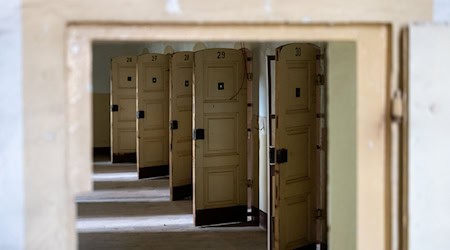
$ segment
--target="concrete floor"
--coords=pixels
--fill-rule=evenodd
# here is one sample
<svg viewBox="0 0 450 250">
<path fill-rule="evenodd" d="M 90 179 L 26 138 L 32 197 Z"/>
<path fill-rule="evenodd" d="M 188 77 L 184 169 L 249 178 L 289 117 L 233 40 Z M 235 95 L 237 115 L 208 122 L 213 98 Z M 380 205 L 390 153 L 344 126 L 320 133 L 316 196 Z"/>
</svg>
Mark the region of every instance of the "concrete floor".
<svg viewBox="0 0 450 250">
<path fill-rule="evenodd" d="M 94 192 L 77 197 L 78 211 L 77 227 L 79 238 L 79 249 L 266 249 L 266 232 L 258 227 L 197 227 L 193 226 L 192 200 L 178 201 L 174 202 L 170 201 L 168 178 L 161 178 L 138 180 L 135 164 L 114 164 L 104 161 L 94 163 Z"/>
</svg>

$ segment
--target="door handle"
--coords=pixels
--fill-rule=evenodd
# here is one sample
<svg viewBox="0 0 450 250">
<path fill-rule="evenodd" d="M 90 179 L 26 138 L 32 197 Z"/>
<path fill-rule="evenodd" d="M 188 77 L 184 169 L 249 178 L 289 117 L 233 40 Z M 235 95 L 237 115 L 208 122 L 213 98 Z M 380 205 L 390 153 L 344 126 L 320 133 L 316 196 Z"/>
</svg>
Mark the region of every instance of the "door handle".
<svg viewBox="0 0 450 250">
<path fill-rule="evenodd" d="M 276 158 L 276 162 L 279 164 L 288 162 L 288 150 L 284 148 L 280 149 L 277 150 Z"/>
<path fill-rule="evenodd" d="M 193 134 L 193 140 L 204 140 L 204 129 L 198 128 L 200 129 L 194 129 Z"/>
<path fill-rule="evenodd" d="M 117 104 L 113 104 L 112 106 L 111 104 L 111 112 L 118 112 L 119 110 L 119 106 Z"/>
<path fill-rule="evenodd" d="M 170 127 L 173 131 L 174 130 L 178 129 L 178 121 L 177 120 L 174 120 L 170 121 Z"/>
<path fill-rule="evenodd" d="M 145 112 L 143 111 L 137 111 L 136 116 L 137 119 L 141 119 L 145 118 Z"/>
</svg>

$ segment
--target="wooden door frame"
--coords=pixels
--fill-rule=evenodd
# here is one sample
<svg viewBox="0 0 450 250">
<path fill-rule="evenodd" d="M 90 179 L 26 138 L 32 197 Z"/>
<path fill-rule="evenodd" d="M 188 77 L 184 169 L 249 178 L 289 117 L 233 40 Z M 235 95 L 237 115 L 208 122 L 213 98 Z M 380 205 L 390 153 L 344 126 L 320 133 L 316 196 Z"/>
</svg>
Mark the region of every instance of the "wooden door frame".
<svg viewBox="0 0 450 250">
<path fill-rule="evenodd" d="M 356 220 L 358 232 L 356 240 L 357 249 L 371 250 L 390 249 L 390 192 L 389 173 L 391 168 L 390 159 L 389 106 L 389 89 L 391 85 L 391 28 L 389 24 L 336 24 L 332 25 L 315 23 L 305 24 L 287 24 L 237 23 L 221 24 L 213 23 L 171 24 L 151 23 L 147 24 L 87 23 L 69 23 L 66 29 L 67 42 L 66 49 L 67 123 L 68 153 L 66 159 L 66 165 L 70 181 L 76 190 L 88 190 L 92 188 L 91 171 L 91 157 L 85 148 L 91 146 L 92 127 L 90 118 L 92 110 L 91 90 L 87 86 L 91 83 L 92 59 L 92 44 L 96 41 L 254 41 L 352 41 L 356 43 L 357 51 L 357 128 L 355 132 L 357 140 L 357 161 Z"/>
</svg>

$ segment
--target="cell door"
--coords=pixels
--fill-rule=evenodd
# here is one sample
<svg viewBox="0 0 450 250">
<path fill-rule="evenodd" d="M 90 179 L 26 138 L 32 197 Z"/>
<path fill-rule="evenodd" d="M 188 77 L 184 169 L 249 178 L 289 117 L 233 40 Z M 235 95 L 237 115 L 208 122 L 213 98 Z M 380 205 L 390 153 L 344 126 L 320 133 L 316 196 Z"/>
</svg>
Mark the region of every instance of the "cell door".
<svg viewBox="0 0 450 250">
<path fill-rule="evenodd" d="M 136 56 L 124 56 L 122 57 L 116 57 L 111 60 L 111 93 L 110 97 L 111 107 L 111 151 L 112 155 L 111 158 L 113 163 L 124 162 L 136 162 L 136 121 L 135 117 L 136 105 Z"/>
<path fill-rule="evenodd" d="M 172 54 L 170 62 L 170 97 L 169 106 L 170 128 L 170 150 L 169 155 L 171 200 L 177 200 L 184 199 L 192 196 L 192 91 L 193 69 L 193 52 L 179 52 Z"/>
<path fill-rule="evenodd" d="M 168 175 L 169 173 L 169 125 L 169 111 L 169 64 L 168 55 L 150 53 L 138 56 L 137 72 L 138 76 L 137 85 L 137 111 L 136 115 L 137 121 L 137 142 L 138 168 L 139 178 L 145 178 Z"/>
<path fill-rule="evenodd" d="M 275 249 L 293 249 L 315 243 L 316 188 L 315 178 L 316 170 L 316 126 L 315 122 L 316 112 L 316 92 L 317 68 L 316 59 L 320 52 L 319 48 L 313 45 L 305 44 L 290 44 L 277 48 L 276 65 L 276 97 L 275 154 L 276 158 L 275 173 Z"/>
<path fill-rule="evenodd" d="M 247 158 L 246 99 L 246 85 L 244 56 L 243 51 L 231 49 L 208 49 L 195 52 L 194 76 L 193 145 L 194 157 L 193 161 L 194 193 L 194 214 L 196 226 L 229 222 L 237 222 L 246 221 L 247 209 L 247 188 L 246 184 L 247 176 Z"/>
</svg>

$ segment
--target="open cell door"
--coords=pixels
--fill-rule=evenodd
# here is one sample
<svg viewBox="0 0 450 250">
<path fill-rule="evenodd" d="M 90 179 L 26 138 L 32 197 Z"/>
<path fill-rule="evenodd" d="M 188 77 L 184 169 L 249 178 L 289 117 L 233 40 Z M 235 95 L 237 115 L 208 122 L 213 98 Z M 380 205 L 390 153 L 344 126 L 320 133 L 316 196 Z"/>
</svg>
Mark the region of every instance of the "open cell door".
<svg viewBox="0 0 450 250">
<path fill-rule="evenodd" d="M 139 178 L 147 178 L 151 177 L 164 176 L 169 174 L 169 126 L 168 128 L 169 120 L 168 114 L 169 108 L 169 55 L 149 53 L 138 56 L 137 73 L 138 71 L 137 88 L 137 105 L 138 111 L 136 112 L 137 124 L 137 140 L 138 168 Z"/>
<path fill-rule="evenodd" d="M 170 62 L 170 100 L 169 104 L 170 128 L 170 150 L 169 154 L 170 170 L 170 185 L 171 199 L 176 200 L 185 199 L 192 196 L 192 93 L 193 71 L 193 52 L 179 52 L 172 54 Z"/>
<path fill-rule="evenodd" d="M 277 48 L 276 65 L 276 96 L 275 153 L 275 214 L 274 243 L 275 249 L 293 249 L 314 244 L 316 240 L 315 224 L 316 208 L 316 173 L 317 169 L 316 158 L 316 103 L 317 57 L 320 53 L 320 49 L 314 45 L 308 44 L 290 44 Z"/>
<path fill-rule="evenodd" d="M 231 49 L 209 49 L 195 52 L 194 77 L 193 141 L 194 203 L 194 218 L 196 226 L 231 222 L 242 222 L 247 220 L 247 152 L 246 103 L 247 99 L 244 55 L 243 51 Z"/>
<path fill-rule="evenodd" d="M 136 103 L 136 56 L 124 56 L 122 57 L 116 57 L 111 60 L 111 94 L 110 98 L 111 106 L 111 158 L 113 163 L 124 162 L 136 162 L 136 121 L 135 117 Z"/>
</svg>

